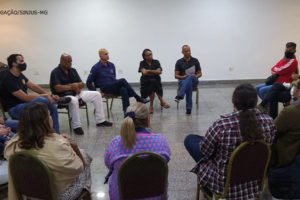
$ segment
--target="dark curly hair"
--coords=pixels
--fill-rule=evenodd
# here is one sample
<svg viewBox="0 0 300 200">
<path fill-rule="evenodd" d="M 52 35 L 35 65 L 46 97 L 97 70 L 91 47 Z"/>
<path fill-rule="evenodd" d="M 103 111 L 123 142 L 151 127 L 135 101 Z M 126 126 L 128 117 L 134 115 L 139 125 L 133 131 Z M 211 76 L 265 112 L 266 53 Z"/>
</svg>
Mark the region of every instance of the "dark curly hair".
<svg viewBox="0 0 300 200">
<path fill-rule="evenodd" d="M 18 130 L 18 134 L 20 139 L 19 147 L 23 149 L 30 149 L 34 148 L 38 149 L 39 148 L 43 148 L 44 144 L 44 141 L 45 137 L 50 135 L 55 132 L 54 129 L 50 126 L 49 119 L 49 113 L 48 108 L 45 104 L 38 102 L 36 102 L 25 107 L 21 112 L 21 114 L 19 119 Z"/>
<path fill-rule="evenodd" d="M 257 103 L 257 94 L 255 88 L 250 84 L 241 84 L 235 88 L 234 93 L 233 91 L 232 101 L 235 107 L 239 111 L 239 121 L 241 134 L 243 138 L 244 141 L 252 141 L 256 140 L 263 139 L 262 130 L 262 129 L 256 117 L 256 114 L 254 110 L 248 110 L 254 108 L 256 108 L 255 107 Z"/>
</svg>

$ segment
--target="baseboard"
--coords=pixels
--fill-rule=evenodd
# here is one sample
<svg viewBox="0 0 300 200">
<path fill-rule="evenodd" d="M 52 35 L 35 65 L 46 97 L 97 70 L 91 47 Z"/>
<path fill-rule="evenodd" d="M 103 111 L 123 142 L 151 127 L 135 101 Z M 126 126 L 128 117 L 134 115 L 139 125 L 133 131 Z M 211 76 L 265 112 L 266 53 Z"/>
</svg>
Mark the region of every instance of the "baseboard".
<svg viewBox="0 0 300 200">
<path fill-rule="evenodd" d="M 253 84 L 262 83 L 266 80 L 264 79 L 238 79 L 236 80 L 199 80 L 199 86 L 219 85 L 228 84 L 237 84 L 248 83 Z M 172 81 L 168 82 L 162 82 L 162 85 L 165 86 L 177 86 L 178 84 L 178 82 L 176 81 Z M 133 86 L 134 87 L 139 87 L 140 85 L 140 83 L 138 82 L 134 82 L 129 84 Z M 49 84 L 38 84 L 43 88 L 49 88 Z"/>
</svg>

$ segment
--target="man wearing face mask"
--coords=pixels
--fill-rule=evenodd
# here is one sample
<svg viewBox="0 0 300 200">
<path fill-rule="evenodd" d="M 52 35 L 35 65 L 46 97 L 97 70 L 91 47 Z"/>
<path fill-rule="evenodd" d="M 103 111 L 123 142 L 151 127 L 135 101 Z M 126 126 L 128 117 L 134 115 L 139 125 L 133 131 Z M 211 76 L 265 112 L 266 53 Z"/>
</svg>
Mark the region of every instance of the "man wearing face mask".
<svg viewBox="0 0 300 200">
<path fill-rule="evenodd" d="M 286 45 L 284 56 L 276 65 L 272 67 L 271 72 L 273 74 L 277 74 L 278 78 L 276 79 L 275 83 L 290 83 L 292 82 L 292 78 L 291 78 L 293 73 L 298 73 L 298 62 L 294 54 L 296 53 L 296 44 L 293 42 L 288 42 Z M 261 84 L 256 87 L 256 89 L 259 97 L 263 100 L 270 89 L 271 89 L 272 85 Z"/>
<path fill-rule="evenodd" d="M 288 42 L 286 45 L 286 48 L 284 58 L 282 59 L 271 69 L 272 73 L 275 73 L 279 75 L 275 82 L 278 83 L 291 83 L 292 79 L 291 77 L 293 73 L 298 73 L 298 62 L 294 54 L 296 53 L 296 44 L 292 42 Z"/>
<path fill-rule="evenodd" d="M 48 93 L 42 88 L 36 84 L 27 79 L 25 75 L 21 72 L 25 71 L 27 66 L 22 55 L 20 54 L 11 54 L 7 59 L 9 70 L 2 82 L 1 89 L 1 96 L 2 102 L 4 109 L 8 111 L 9 115 L 14 119 L 18 119 L 21 112 L 24 107 L 30 104 L 37 102 L 41 102 L 47 105 L 51 115 L 53 122 L 53 127 L 59 134 L 59 126 L 57 108 L 54 101 L 58 101 L 61 99 L 57 96 L 52 96 Z M 37 93 L 38 94 L 28 94 L 27 91 L 28 88 Z M 63 101 L 70 101 L 70 99 L 63 99 Z"/>
<path fill-rule="evenodd" d="M 277 63 L 272 69 L 272 73 L 278 74 L 278 77 L 275 82 L 268 90 L 258 107 L 260 109 L 263 111 L 269 110 L 269 115 L 274 119 L 278 116 L 278 102 L 286 103 L 290 101 L 291 97 L 290 93 L 291 85 L 291 81 L 299 79 L 298 70 L 298 63 L 295 56 L 296 48 L 296 44 L 292 42 L 286 43 L 286 49 L 284 58 Z"/>
</svg>

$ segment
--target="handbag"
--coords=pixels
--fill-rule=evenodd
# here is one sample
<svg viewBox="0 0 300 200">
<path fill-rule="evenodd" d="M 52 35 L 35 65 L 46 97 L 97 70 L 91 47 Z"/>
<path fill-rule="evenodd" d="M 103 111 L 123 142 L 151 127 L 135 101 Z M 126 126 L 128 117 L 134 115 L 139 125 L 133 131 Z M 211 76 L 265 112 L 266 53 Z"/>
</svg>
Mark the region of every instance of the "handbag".
<svg viewBox="0 0 300 200">
<path fill-rule="evenodd" d="M 267 78 L 265 82 L 266 85 L 272 85 L 276 80 L 279 76 L 278 74 L 273 74 Z"/>
</svg>

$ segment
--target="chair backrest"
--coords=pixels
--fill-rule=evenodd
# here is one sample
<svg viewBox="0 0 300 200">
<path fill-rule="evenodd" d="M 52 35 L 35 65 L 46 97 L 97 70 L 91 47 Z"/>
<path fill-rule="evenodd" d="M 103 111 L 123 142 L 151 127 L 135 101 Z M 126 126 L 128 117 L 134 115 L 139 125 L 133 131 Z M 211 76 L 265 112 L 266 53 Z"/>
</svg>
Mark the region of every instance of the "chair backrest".
<svg viewBox="0 0 300 200">
<path fill-rule="evenodd" d="M 269 144 L 262 140 L 258 140 L 251 142 L 244 142 L 237 147 L 232 154 L 227 168 L 227 173 L 225 187 L 224 192 L 224 196 L 226 196 L 230 185 L 234 185 L 257 180 L 261 191 L 263 189 L 264 181 L 266 174 L 266 172 L 270 159 L 271 152 Z"/>
<path fill-rule="evenodd" d="M 56 194 L 53 182 L 53 177 L 47 166 L 31 152 L 20 152 L 13 154 L 9 160 L 9 169 L 13 182 L 16 191 L 19 199 L 22 199 L 22 195 L 35 198 L 47 200 L 52 200 L 56 199 Z"/>
<path fill-rule="evenodd" d="M 118 174 L 118 181 L 120 200 L 133 199 L 137 199 L 142 198 L 159 196 L 163 195 L 166 200 L 167 187 L 168 171 L 168 166 L 164 158 L 158 154 L 151 152 L 140 152 L 133 155 L 124 160 L 119 169 Z"/>
</svg>

